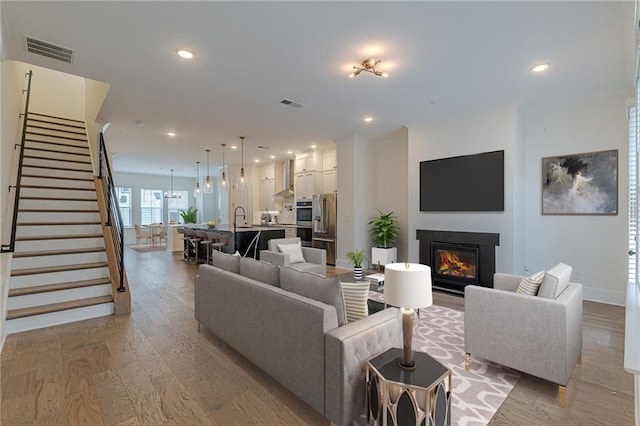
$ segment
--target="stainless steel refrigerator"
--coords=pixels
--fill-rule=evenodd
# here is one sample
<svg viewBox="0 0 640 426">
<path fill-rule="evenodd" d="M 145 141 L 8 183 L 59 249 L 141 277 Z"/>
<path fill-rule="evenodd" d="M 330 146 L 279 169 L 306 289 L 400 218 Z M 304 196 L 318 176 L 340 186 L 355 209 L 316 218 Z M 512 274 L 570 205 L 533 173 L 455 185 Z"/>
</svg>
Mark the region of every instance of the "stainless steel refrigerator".
<svg viewBox="0 0 640 426">
<path fill-rule="evenodd" d="M 335 265 L 336 257 L 336 242 L 337 202 L 337 194 L 332 193 L 320 194 L 313 195 L 312 202 L 312 247 L 317 248 L 325 249 L 327 254 L 327 264 Z"/>
</svg>

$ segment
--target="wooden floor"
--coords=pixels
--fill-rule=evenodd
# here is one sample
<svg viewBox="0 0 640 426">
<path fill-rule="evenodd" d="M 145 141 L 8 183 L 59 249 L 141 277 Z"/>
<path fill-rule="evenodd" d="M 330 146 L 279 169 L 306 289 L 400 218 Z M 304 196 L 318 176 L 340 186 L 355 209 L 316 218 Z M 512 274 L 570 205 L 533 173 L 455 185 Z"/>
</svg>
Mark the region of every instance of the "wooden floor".
<svg viewBox="0 0 640 426">
<path fill-rule="evenodd" d="M 97 319 L 7 336 L 1 358 L 1 425 L 181 425 L 302 424 L 325 425 L 329 422 L 204 329 L 199 334 L 193 315 L 193 280 L 198 268 L 164 252 L 141 253 L 126 249 L 127 270 L 132 293 L 132 315 Z M 567 409 L 557 407 L 556 387 L 552 384 L 524 374 L 490 424 L 527 425 L 633 425 L 633 379 L 622 369 L 624 322 L 624 308 L 585 302 L 584 329 L 584 363 L 576 368 L 568 388 Z M 436 293 L 434 303 L 463 310 L 463 298 Z M 342 272 L 329 267 L 330 273 Z"/>
</svg>

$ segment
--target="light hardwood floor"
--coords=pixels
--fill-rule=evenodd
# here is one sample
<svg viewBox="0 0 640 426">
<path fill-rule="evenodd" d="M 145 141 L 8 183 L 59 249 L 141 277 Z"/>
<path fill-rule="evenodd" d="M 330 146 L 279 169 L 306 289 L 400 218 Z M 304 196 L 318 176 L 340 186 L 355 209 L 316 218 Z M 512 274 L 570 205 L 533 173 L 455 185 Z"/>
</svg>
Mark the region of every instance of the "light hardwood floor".
<svg viewBox="0 0 640 426">
<path fill-rule="evenodd" d="M 193 280 L 198 268 L 164 252 L 140 253 L 126 249 L 127 270 L 132 293 L 132 313 L 128 316 L 108 317 L 7 336 L 0 360 L 2 425 L 135 425 L 302 424 L 327 425 L 328 421 L 203 328 L 199 334 L 193 315 Z M 585 302 L 584 327 L 584 365 L 576 367 L 568 389 L 567 409 L 557 407 L 556 386 L 524 374 L 490 424 L 527 425 L 537 424 L 552 425 L 624 425 L 633 423 L 633 379 L 622 369 L 624 322 L 624 308 Z M 435 303 L 457 309 L 463 309 L 463 298 L 437 293 L 434 297 Z"/>
</svg>

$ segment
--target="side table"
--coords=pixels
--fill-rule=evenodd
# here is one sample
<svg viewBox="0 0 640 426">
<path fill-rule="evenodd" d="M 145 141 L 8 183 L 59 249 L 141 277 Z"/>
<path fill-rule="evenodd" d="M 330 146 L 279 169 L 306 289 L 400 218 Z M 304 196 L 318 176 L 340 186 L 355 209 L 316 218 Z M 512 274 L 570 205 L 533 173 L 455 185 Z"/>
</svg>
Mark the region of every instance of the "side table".
<svg viewBox="0 0 640 426">
<path fill-rule="evenodd" d="M 450 426 L 451 390 L 451 371 L 441 363 L 425 353 L 415 352 L 413 358 L 416 364 L 416 370 L 408 371 L 401 368 L 398 363 L 403 354 L 402 349 L 393 348 L 368 361 L 366 365 L 366 381 L 367 423 L 373 421 L 374 424 L 401 426 L 409 425 Z"/>
</svg>

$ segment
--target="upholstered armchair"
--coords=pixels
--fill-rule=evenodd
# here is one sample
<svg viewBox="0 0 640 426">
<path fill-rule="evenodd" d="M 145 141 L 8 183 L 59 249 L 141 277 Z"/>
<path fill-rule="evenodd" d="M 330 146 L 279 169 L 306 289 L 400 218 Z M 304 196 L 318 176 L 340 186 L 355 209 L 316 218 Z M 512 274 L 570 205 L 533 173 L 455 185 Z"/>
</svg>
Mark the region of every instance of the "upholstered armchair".
<svg viewBox="0 0 640 426">
<path fill-rule="evenodd" d="M 270 263 L 293 268 L 301 271 L 318 273 L 326 277 L 326 250 L 302 246 L 300 237 L 292 238 L 274 239 L 268 240 L 268 250 L 260 250 L 260 260 L 266 261 Z"/>
<path fill-rule="evenodd" d="M 566 388 L 576 364 L 582 364 L 582 335 L 583 291 L 581 283 L 570 283 L 571 267 L 560 263 L 546 272 L 536 295 L 520 294 L 517 290 L 523 277 L 500 273 L 494 274 L 494 289 L 470 285 L 465 288 L 465 370 L 473 367 L 471 355 L 491 361 L 558 384 L 559 406 L 566 407 Z"/>
</svg>

